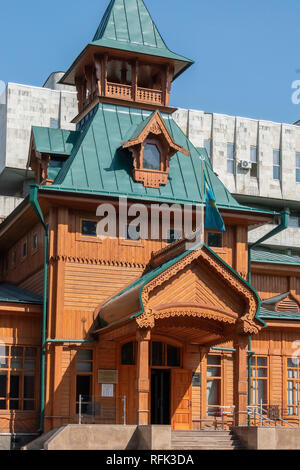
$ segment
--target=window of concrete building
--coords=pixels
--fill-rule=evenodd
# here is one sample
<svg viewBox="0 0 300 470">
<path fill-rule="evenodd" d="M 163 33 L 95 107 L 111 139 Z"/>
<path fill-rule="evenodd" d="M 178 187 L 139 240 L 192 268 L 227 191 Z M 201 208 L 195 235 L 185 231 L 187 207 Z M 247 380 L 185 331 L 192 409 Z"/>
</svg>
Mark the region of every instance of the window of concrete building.
<svg viewBox="0 0 300 470">
<path fill-rule="evenodd" d="M 232 174 L 236 173 L 235 172 L 235 145 L 232 143 L 227 143 L 227 173 Z"/>
<path fill-rule="evenodd" d="M 276 180 L 280 180 L 281 178 L 281 157 L 280 150 L 273 150 L 273 179 Z"/>
<path fill-rule="evenodd" d="M 299 183 L 300 183 L 300 153 L 296 153 L 296 182 Z"/>
<path fill-rule="evenodd" d="M 211 151 L 212 143 L 211 139 L 207 140 L 204 140 L 204 147 L 206 150 L 209 157 L 211 158 Z"/>
<path fill-rule="evenodd" d="M 300 216 L 294 214 L 289 217 L 288 226 L 291 227 L 298 227 L 296 228 L 300 227 Z"/>
<path fill-rule="evenodd" d="M 50 128 L 55 129 L 59 129 L 59 121 L 57 119 L 51 118 L 50 121 Z"/>
<path fill-rule="evenodd" d="M 250 149 L 250 160 L 252 164 L 250 172 L 250 176 L 253 177 L 257 178 L 258 174 L 257 154 L 257 147 L 255 146 L 251 146 Z"/>
</svg>

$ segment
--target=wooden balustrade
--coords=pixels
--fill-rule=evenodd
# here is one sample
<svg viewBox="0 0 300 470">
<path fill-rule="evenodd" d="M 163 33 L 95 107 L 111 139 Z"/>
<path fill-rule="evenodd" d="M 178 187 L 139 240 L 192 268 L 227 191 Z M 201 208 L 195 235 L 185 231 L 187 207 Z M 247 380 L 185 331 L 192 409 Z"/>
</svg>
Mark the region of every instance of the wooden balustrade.
<svg viewBox="0 0 300 470">
<path fill-rule="evenodd" d="M 127 85 L 121 84 L 110 83 L 108 82 L 106 86 L 106 96 L 113 97 L 121 99 L 130 100 L 132 100 L 132 87 Z"/>
<path fill-rule="evenodd" d="M 106 89 L 106 96 L 121 99 L 133 101 L 133 89 L 130 85 L 118 84 L 107 82 Z M 152 104 L 162 105 L 163 95 L 162 91 L 138 87 L 136 95 L 136 101 Z"/>
<path fill-rule="evenodd" d="M 149 89 L 138 87 L 137 92 L 137 101 L 139 101 L 149 103 L 157 104 L 161 105 L 162 103 L 162 91 Z"/>
</svg>

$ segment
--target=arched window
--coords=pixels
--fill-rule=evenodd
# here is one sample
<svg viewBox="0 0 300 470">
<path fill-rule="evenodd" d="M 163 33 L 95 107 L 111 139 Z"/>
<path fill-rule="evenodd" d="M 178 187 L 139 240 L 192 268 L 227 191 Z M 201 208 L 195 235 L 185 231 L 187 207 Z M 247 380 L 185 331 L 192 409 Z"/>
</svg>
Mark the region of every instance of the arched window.
<svg viewBox="0 0 300 470">
<path fill-rule="evenodd" d="M 143 168 L 147 169 L 156 170 L 160 170 L 160 153 L 158 147 L 154 144 L 146 143 L 146 144 L 143 151 Z"/>
</svg>

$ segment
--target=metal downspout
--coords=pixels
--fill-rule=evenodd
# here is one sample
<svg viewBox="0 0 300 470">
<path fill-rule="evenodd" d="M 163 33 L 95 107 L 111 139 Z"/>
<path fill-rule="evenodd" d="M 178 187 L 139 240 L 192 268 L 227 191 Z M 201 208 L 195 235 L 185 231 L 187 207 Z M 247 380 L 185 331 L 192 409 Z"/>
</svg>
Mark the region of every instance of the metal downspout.
<svg viewBox="0 0 300 470">
<path fill-rule="evenodd" d="M 285 210 L 281 212 L 281 220 L 280 224 L 268 233 L 262 237 L 254 243 L 248 245 L 248 282 L 251 286 L 251 275 L 252 249 L 256 247 L 268 239 L 274 236 L 284 230 L 288 227 L 288 222 L 290 213 L 289 209 L 285 209 Z M 252 343 L 251 334 L 248 337 L 248 406 L 251 407 L 251 383 L 252 369 L 251 371 L 252 363 L 252 356 L 254 353 L 251 348 L 251 341 Z M 251 418 L 248 412 L 248 427 L 251 423 Z"/>
<path fill-rule="evenodd" d="M 47 315 L 47 285 L 48 263 L 48 228 L 46 224 L 37 198 L 39 186 L 37 185 L 31 185 L 30 188 L 29 200 L 39 219 L 44 229 L 44 268 L 43 291 L 43 311 L 42 328 L 41 351 L 41 378 L 40 401 L 40 431 L 43 432 L 44 428 L 45 402 L 45 371 L 46 349 L 46 337 Z"/>
</svg>

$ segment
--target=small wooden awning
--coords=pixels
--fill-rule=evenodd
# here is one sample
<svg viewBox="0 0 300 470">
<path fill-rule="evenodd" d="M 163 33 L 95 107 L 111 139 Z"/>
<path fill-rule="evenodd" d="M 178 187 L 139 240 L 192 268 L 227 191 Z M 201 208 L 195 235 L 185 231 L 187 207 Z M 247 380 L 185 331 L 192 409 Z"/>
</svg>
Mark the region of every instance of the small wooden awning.
<svg viewBox="0 0 300 470">
<path fill-rule="evenodd" d="M 215 344 L 232 338 L 239 334 L 255 334 L 261 329 L 262 324 L 256 317 L 259 310 L 260 302 L 257 294 L 246 281 L 220 258 L 207 245 L 202 245 L 195 248 L 186 250 L 186 240 L 181 240 L 153 255 L 148 269 L 143 276 L 103 305 L 99 307 L 97 312 L 104 327 L 94 333 L 99 334 L 117 329 L 126 324 L 135 323 L 137 328 L 152 328 L 162 334 L 170 335 L 181 340 L 187 340 L 196 344 Z"/>
</svg>

